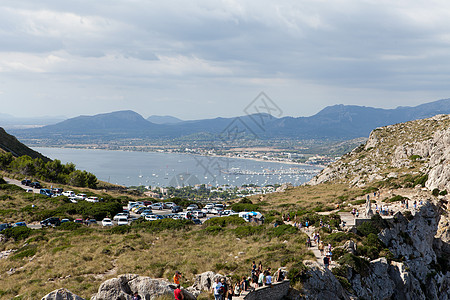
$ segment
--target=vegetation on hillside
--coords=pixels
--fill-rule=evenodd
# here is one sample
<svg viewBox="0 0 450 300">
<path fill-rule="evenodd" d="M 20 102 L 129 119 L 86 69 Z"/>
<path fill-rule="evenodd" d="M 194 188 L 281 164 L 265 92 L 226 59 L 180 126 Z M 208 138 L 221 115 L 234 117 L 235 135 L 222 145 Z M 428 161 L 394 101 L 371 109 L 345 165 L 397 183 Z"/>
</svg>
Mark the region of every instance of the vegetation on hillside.
<svg viewBox="0 0 450 300">
<path fill-rule="evenodd" d="M 95 175 L 86 171 L 77 170 L 73 163 L 62 164 L 60 160 L 46 161 L 40 158 L 32 158 L 26 155 L 15 158 L 11 153 L 4 153 L 0 155 L 0 170 L 16 173 L 28 177 L 36 178 L 40 180 L 56 183 L 67 184 L 78 187 L 96 188 L 98 181 Z"/>
</svg>

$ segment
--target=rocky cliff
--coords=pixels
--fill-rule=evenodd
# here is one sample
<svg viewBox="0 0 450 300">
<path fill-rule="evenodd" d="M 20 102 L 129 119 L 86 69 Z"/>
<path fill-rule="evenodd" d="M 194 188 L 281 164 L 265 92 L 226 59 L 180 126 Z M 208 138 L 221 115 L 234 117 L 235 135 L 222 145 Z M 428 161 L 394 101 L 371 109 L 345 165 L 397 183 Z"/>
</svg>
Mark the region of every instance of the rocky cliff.
<svg viewBox="0 0 450 300">
<path fill-rule="evenodd" d="M 378 184 L 392 187 L 419 184 L 423 185 L 431 190 L 435 189 L 442 190 L 450 190 L 450 115 L 438 115 L 431 118 L 392 125 L 373 130 L 367 142 L 324 169 L 319 175 L 312 179 L 309 183 L 313 185 L 325 182 L 343 182 L 355 186 L 362 186 Z"/>
</svg>

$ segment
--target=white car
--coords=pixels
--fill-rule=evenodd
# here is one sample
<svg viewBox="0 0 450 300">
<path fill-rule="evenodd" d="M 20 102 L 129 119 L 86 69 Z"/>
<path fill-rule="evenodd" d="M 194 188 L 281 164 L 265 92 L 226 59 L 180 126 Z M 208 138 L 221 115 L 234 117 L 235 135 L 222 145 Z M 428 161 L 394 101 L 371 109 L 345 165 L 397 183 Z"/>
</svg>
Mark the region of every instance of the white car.
<svg viewBox="0 0 450 300">
<path fill-rule="evenodd" d="M 102 221 L 102 226 L 113 226 L 113 223 L 110 218 L 104 218 Z"/>
<path fill-rule="evenodd" d="M 126 218 L 126 219 L 128 218 L 128 214 L 126 213 L 120 213 L 116 214 L 113 218 L 114 221 L 118 221 L 118 219 L 122 218 Z"/>
<path fill-rule="evenodd" d="M 90 202 L 95 203 L 99 202 L 98 197 L 94 197 L 93 196 L 86 198 L 86 201 Z"/>
<path fill-rule="evenodd" d="M 75 192 L 71 191 L 65 191 L 67 192 L 63 192 L 62 195 L 65 196 L 70 197 L 74 197 L 76 196 Z"/>
<path fill-rule="evenodd" d="M 84 200 L 88 197 L 87 196 L 86 194 L 79 193 L 81 194 L 77 194 L 76 197 L 76 199 L 80 200 Z"/>
<path fill-rule="evenodd" d="M 229 216 L 235 215 L 239 215 L 240 214 L 232 210 L 224 210 L 222 213 L 222 215 Z"/>
<path fill-rule="evenodd" d="M 199 210 L 196 210 L 191 212 L 195 219 L 196 217 L 197 219 L 206 217 L 206 214 L 203 212 Z"/>
<path fill-rule="evenodd" d="M 186 211 L 197 210 L 198 209 L 198 205 L 194 204 L 190 204 L 186 209 L 188 210 Z"/>
<path fill-rule="evenodd" d="M 171 209 L 172 207 L 176 206 L 176 204 L 172 202 L 169 202 L 165 203 L 166 206 Z"/>
<path fill-rule="evenodd" d="M 158 217 L 156 215 L 152 214 L 153 215 L 147 215 L 145 216 L 145 220 L 149 221 L 153 221 L 158 220 Z"/>
<path fill-rule="evenodd" d="M 129 224 L 128 219 L 127 217 L 122 217 L 124 216 L 120 217 L 117 220 L 117 225 L 127 225 Z"/>
<path fill-rule="evenodd" d="M 78 203 L 75 197 L 69 197 L 70 202 L 73 203 Z"/>
</svg>

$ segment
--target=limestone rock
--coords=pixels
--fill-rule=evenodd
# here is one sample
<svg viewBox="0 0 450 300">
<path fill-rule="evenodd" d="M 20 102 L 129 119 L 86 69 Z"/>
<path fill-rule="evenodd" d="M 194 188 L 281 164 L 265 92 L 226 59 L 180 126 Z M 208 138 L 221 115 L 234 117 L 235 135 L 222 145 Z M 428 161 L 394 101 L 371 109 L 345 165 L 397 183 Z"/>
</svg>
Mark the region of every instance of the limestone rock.
<svg viewBox="0 0 450 300">
<path fill-rule="evenodd" d="M 318 264 L 317 262 L 309 261 L 304 261 L 305 266 L 309 268 L 307 272 L 308 278 L 303 284 L 303 288 L 302 292 L 304 293 L 306 299 L 350 299 L 341 285 L 334 275 L 332 274 L 330 270 L 326 269 Z"/>
<path fill-rule="evenodd" d="M 107 280 L 101 284 L 96 295 L 91 298 L 91 300 L 101 300 L 118 299 L 127 300 L 131 299 L 133 293 L 136 292 L 144 299 L 150 300 L 162 295 L 173 295 L 173 292 L 176 286 L 163 279 L 153 279 L 149 277 L 146 277 L 133 274 L 125 274 L 118 277 Z M 183 294 L 186 300 L 193 300 L 196 298 L 191 293 L 183 289 Z"/>
<path fill-rule="evenodd" d="M 211 271 L 209 271 L 195 276 L 193 285 L 187 288 L 188 291 L 197 296 L 199 294 L 203 291 L 210 291 L 214 282 L 216 278 L 222 278 L 223 276 L 224 275 L 217 274 Z"/>
<path fill-rule="evenodd" d="M 55 290 L 48 294 L 44 296 L 41 300 L 86 300 L 78 296 L 63 288 L 60 289 L 56 290 Z"/>
</svg>

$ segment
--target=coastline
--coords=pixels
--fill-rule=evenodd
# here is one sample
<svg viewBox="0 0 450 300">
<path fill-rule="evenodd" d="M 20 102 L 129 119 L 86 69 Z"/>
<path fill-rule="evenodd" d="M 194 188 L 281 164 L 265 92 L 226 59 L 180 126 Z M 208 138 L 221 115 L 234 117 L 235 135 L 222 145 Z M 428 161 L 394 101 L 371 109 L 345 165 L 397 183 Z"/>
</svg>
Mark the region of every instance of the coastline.
<svg viewBox="0 0 450 300">
<path fill-rule="evenodd" d="M 296 162 L 282 161 L 266 160 L 258 158 L 240 157 L 232 157 L 224 155 L 206 155 L 195 153 L 180 152 L 152 151 L 141 151 L 118 149 L 92 148 L 90 147 L 76 147 L 64 146 L 60 147 L 54 146 L 41 146 L 35 147 L 31 146 L 30 148 L 37 151 L 40 148 L 45 148 L 68 149 L 91 150 L 111 151 L 134 152 L 162 153 L 163 154 L 176 154 L 198 156 L 202 157 L 219 158 L 237 159 L 244 160 L 272 163 L 276 163 L 288 165 L 295 165 L 307 167 L 311 167 L 320 169 L 324 169 L 327 165 L 315 165 L 303 163 Z"/>
</svg>

